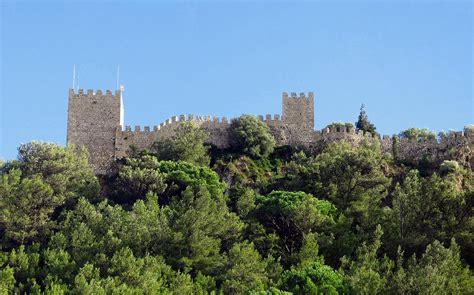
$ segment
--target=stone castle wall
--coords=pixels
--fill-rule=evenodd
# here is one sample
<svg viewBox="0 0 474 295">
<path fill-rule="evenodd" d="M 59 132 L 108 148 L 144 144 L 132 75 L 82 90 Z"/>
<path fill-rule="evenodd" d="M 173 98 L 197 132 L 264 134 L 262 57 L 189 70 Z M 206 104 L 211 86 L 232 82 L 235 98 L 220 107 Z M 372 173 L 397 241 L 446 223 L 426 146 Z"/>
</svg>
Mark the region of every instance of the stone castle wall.
<svg viewBox="0 0 474 295">
<path fill-rule="evenodd" d="M 418 162 L 424 160 L 435 163 L 440 163 L 445 160 L 455 160 L 464 166 L 474 168 L 474 158 L 472 152 L 474 148 L 474 134 L 472 130 L 466 127 L 463 131 L 450 131 L 447 135 L 443 135 L 437 138 L 424 140 L 409 139 L 405 138 L 384 136 L 381 141 L 382 151 L 392 156 L 397 160 L 413 162 Z"/>
<path fill-rule="evenodd" d="M 306 97 L 305 93 L 300 93 L 299 97 L 294 91 L 290 96 L 285 92 L 283 92 L 282 99 L 282 107 L 283 123 L 292 129 L 305 130 L 314 130 L 314 92 L 309 92 L 308 97 Z"/>
<path fill-rule="evenodd" d="M 86 146 L 90 155 L 90 162 L 96 172 L 100 174 L 106 173 L 107 169 L 115 158 L 115 132 L 117 127 L 121 124 L 122 113 L 121 92 L 116 90 L 115 94 L 108 90 L 104 93 L 99 89 L 94 93 L 92 89 L 85 92 L 81 89 L 76 94 L 72 89 L 69 91 L 68 114 L 67 142 L 80 146 Z"/>
<path fill-rule="evenodd" d="M 228 137 L 230 124 L 226 117 L 220 118 L 207 116 L 181 115 L 179 116 L 174 116 L 167 120 L 163 123 L 152 127 L 148 126 L 135 126 L 132 131 L 132 126 L 126 126 L 123 131 L 121 125 L 116 128 L 115 142 L 116 154 L 118 158 L 124 157 L 131 146 L 135 146 L 139 149 L 145 149 L 150 148 L 153 142 L 172 137 L 182 122 L 192 122 L 205 130 L 209 134 L 208 142 L 211 143 L 220 148 L 225 148 L 229 146 L 229 139 Z"/>
<path fill-rule="evenodd" d="M 212 144 L 219 148 L 227 148 L 230 144 L 229 132 L 230 122 L 225 117 L 221 118 L 208 116 L 181 115 L 172 117 L 161 124 L 152 127 L 148 126 L 140 127 L 123 126 L 120 119 L 123 115 L 122 110 L 121 94 L 119 90 L 113 96 L 109 90 L 104 96 L 99 90 L 94 94 L 91 89 L 86 93 L 80 90 L 76 95 L 71 89 L 69 97 L 68 142 L 79 146 L 83 145 L 89 150 L 91 163 L 97 174 L 104 174 L 115 159 L 125 157 L 131 146 L 141 149 L 147 149 L 156 141 L 172 137 L 182 122 L 193 122 L 209 134 L 208 143 Z M 474 167 L 471 151 L 474 146 L 474 133 L 469 129 L 459 132 L 452 132 L 436 140 L 422 141 L 386 136 L 380 137 L 357 131 L 353 128 L 345 126 L 331 126 L 318 131 L 314 129 L 314 95 L 311 91 L 307 96 L 303 93 L 298 96 L 293 92 L 290 97 L 284 91 L 282 99 L 282 106 L 283 116 L 275 115 L 257 116 L 261 121 L 265 122 L 274 136 L 278 145 L 296 145 L 311 148 L 326 143 L 345 140 L 357 146 L 364 140 L 379 141 L 383 153 L 398 160 L 407 161 L 420 161 L 425 159 L 437 162 L 454 159 L 467 166 Z"/>
<path fill-rule="evenodd" d="M 296 144 L 308 147 L 321 142 L 327 143 L 341 141 L 346 141 L 356 146 L 365 140 L 380 142 L 382 153 L 401 161 L 416 162 L 424 160 L 440 163 L 445 160 L 455 159 L 464 165 L 474 167 L 471 157 L 465 158 L 474 146 L 474 134 L 470 134 L 468 129 L 460 132 L 451 132 L 441 138 L 430 140 L 421 140 L 402 138 L 395 136 L 379 136 L 345 127 L 325 128 L 319 131 L 314 129 L 301 137 L 299 141 L 290 140 L 289 132 L 294 131 L 281 121 L 279 115 L 272 116 L 268 115 L 265 118 L 261 116 L 257 117 L 268 125 L 279 146 Z M 120 158 L 125 156 L 131 144 L 139 149 L 149 148 L 156 140 L 172 137 L 181 122 L 193 122 L 205 130 L 209 135 L 208 142 L 213 144 L 219 148 L 229 148 L 229 123 L 226 118 L 216 118 L 212 119 L 204 117 L 190 115 L 186 116 L 182 115 L 178 117 L 173 117 L 162 124 L 153 128 L 136 126 L 134 130 L 128 125 L 124 131 L 117 127 L 116 142 L 116 156 Z"/>
</svg>

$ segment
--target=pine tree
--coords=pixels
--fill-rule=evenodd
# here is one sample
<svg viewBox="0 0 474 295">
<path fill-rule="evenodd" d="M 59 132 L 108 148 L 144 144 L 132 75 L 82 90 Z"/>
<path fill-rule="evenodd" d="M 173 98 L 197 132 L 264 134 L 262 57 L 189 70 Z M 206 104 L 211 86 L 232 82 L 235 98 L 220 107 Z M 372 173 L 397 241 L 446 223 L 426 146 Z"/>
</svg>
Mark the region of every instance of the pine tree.
<svg viewBox="0 0 474 295">
<path fill-rule="evenodd" d="M 360 113 L 358 119 L 358 120 L 356 123 L 356 128 L 357 130 L 361 130 L 365 132 L 375 133 L 376 132 L 376 128 L 373 123 L 370 122 L 366 113 L 364 104 L 362 104 L 360 109 Z"/>
</svg>

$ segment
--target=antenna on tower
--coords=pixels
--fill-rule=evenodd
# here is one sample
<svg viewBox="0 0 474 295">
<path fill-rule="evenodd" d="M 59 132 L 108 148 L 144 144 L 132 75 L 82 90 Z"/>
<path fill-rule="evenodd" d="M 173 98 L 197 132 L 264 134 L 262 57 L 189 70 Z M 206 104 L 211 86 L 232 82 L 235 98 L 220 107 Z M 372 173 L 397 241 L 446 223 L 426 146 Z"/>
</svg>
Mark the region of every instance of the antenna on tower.
<svg viewBox="0 0 474 295">
<path fill-rule="evenodd" d="M 74 63 L 73 68 L 73 78 L 72 85 L 72 89 L 75 90 L 75 86 L 76 74 L 76 66 Z"/>
<path fill-rule="evenodd" d="M 120 88 L 119 80 L 120 76 L 120 70 L 118 65 L 117 68 L 117 84 L 116 89 L 119 90 Z"/>
</svg>

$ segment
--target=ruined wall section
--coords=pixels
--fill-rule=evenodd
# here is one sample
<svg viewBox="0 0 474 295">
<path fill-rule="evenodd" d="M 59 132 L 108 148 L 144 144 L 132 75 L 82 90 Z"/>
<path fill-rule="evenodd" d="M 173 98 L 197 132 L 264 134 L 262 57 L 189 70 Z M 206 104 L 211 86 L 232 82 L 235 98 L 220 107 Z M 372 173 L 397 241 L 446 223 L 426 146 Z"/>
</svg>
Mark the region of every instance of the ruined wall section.
<svg viewBox="0 0 474 295">
<path fill-rule="evenodd" d="M 86 147 L 90 155 L 89 161 L 97 174 L 105 174 L 114 159 L 115 153 L 115 135 L 116 127 L 120 125 L 122 114 L 121 93 L 118 89 L 114 94 L 108 89 L 104 94 L 100 89 L 95 92 L 92 90 L 85 91 L 80 88 L 76 94 L 72 88 L 69 91 L 68 108 L 67 144 L 73 144 L 77 147 Z"/>
<path fill-rule="evenodd" d="M 380 143 L 384 154 L 392 156 L 395 160 L 409 162 L 418 163 L 421 161 L 427 161 L 436 164 L 440 164 L 445 160 L 455 160 L 466 167 L 474 168 L 474 157 L 473 153 L 474 143 L 474 132 L 468 128 L 465 128 L 464 131 L 452 131 L 445 135 L 441 135 L 440 137 L 426 140 L 422 139 L 413 139 L 401 138 L 397 136 L 384 136 Z"/>
<path fill-rule="evenodd" d="M 332 126 L 318 131 L 314 131 L 313 136 L 313 141 L 306 147 L 313 148 L 318 148 L 323 143 L 346 141 L 355 146 L 359 146 L 364 140 L 371 142 L 376 142 L 380 144 L 381 151 L 384 156 L 392 158 L 398 161 L 416 163 L 423 161 L 427 161 L 436 165 L 440 164 L 446 160 L 456 160 L 463 166 L 474 169 L 474 129 L 465 127 L 464 131 L 452 131 L 436 139 L 424 140 L 410 139 L 384 135 L 383 137 L 366 132 L 358 131 L 351 127 L 342 126 L 338 127 Z"/>
</svg>

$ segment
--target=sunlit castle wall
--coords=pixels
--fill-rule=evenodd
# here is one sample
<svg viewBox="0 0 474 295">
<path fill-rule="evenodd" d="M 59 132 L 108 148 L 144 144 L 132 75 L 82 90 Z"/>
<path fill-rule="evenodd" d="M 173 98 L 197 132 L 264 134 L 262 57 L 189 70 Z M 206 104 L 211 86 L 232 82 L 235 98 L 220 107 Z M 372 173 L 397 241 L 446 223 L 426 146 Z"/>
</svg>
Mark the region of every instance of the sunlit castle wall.
<svg viewBox="0 0 474 295">
<path fill-rule="evenodd" d="M 182 122 L 191 122 L 202 128 L 209 135 L 208 143 L 222 149 L 230 147 L 230 121 L 225 117 L 216 117 L 205 115 L 185 115 L 173 116 L 161 124 L 152 127 L 148 126 L 123 126 L 123 107 L 121 91 L 116 91 L 114 95 L 108 89 L 104 94 L 99 89 L 95 92 L 89 89 L 86 93 L 81 89 L 76 93 L 70 89 L 69 97 L 67 142 L 78 147 L 82 146 L 86 147 L 90 154 L 90 162 L 96 174 L 106 174 L 115 160 L 125 157 L 132 146 L 140 150 L 150 148 L 154 142 L 173 137 Z M 400 161 L 418 162 L 425 160 L 440 163 L 444 160 L 456 160 L 467 167 L 474 167 L 472 152 L 474 145 L 474 132 L 472 128 L 467 128 L 459 132 L 451 132 L 437 139 L 427 140 L 411 140 L 394 136 L 386 136 L 381 137 L 377 134 L 365 133 L 348 126 L 332 126 L 319 130 L 314 130 L 314 92 L 287 95 L 285 91 L 282 95 L 282 115 L 273 115 L 257 116 L 258 119 L 266 124 L 275 138 L 277 145 L 281 146 L 285 145 L 298 146 L 309 149 L 315 149 L 332 142 L 346 141 L 355 146 L 359 146 L 362 142 L 367 141 L 380 145 L 381 150 L 384 155 Z"/>
</svg>

